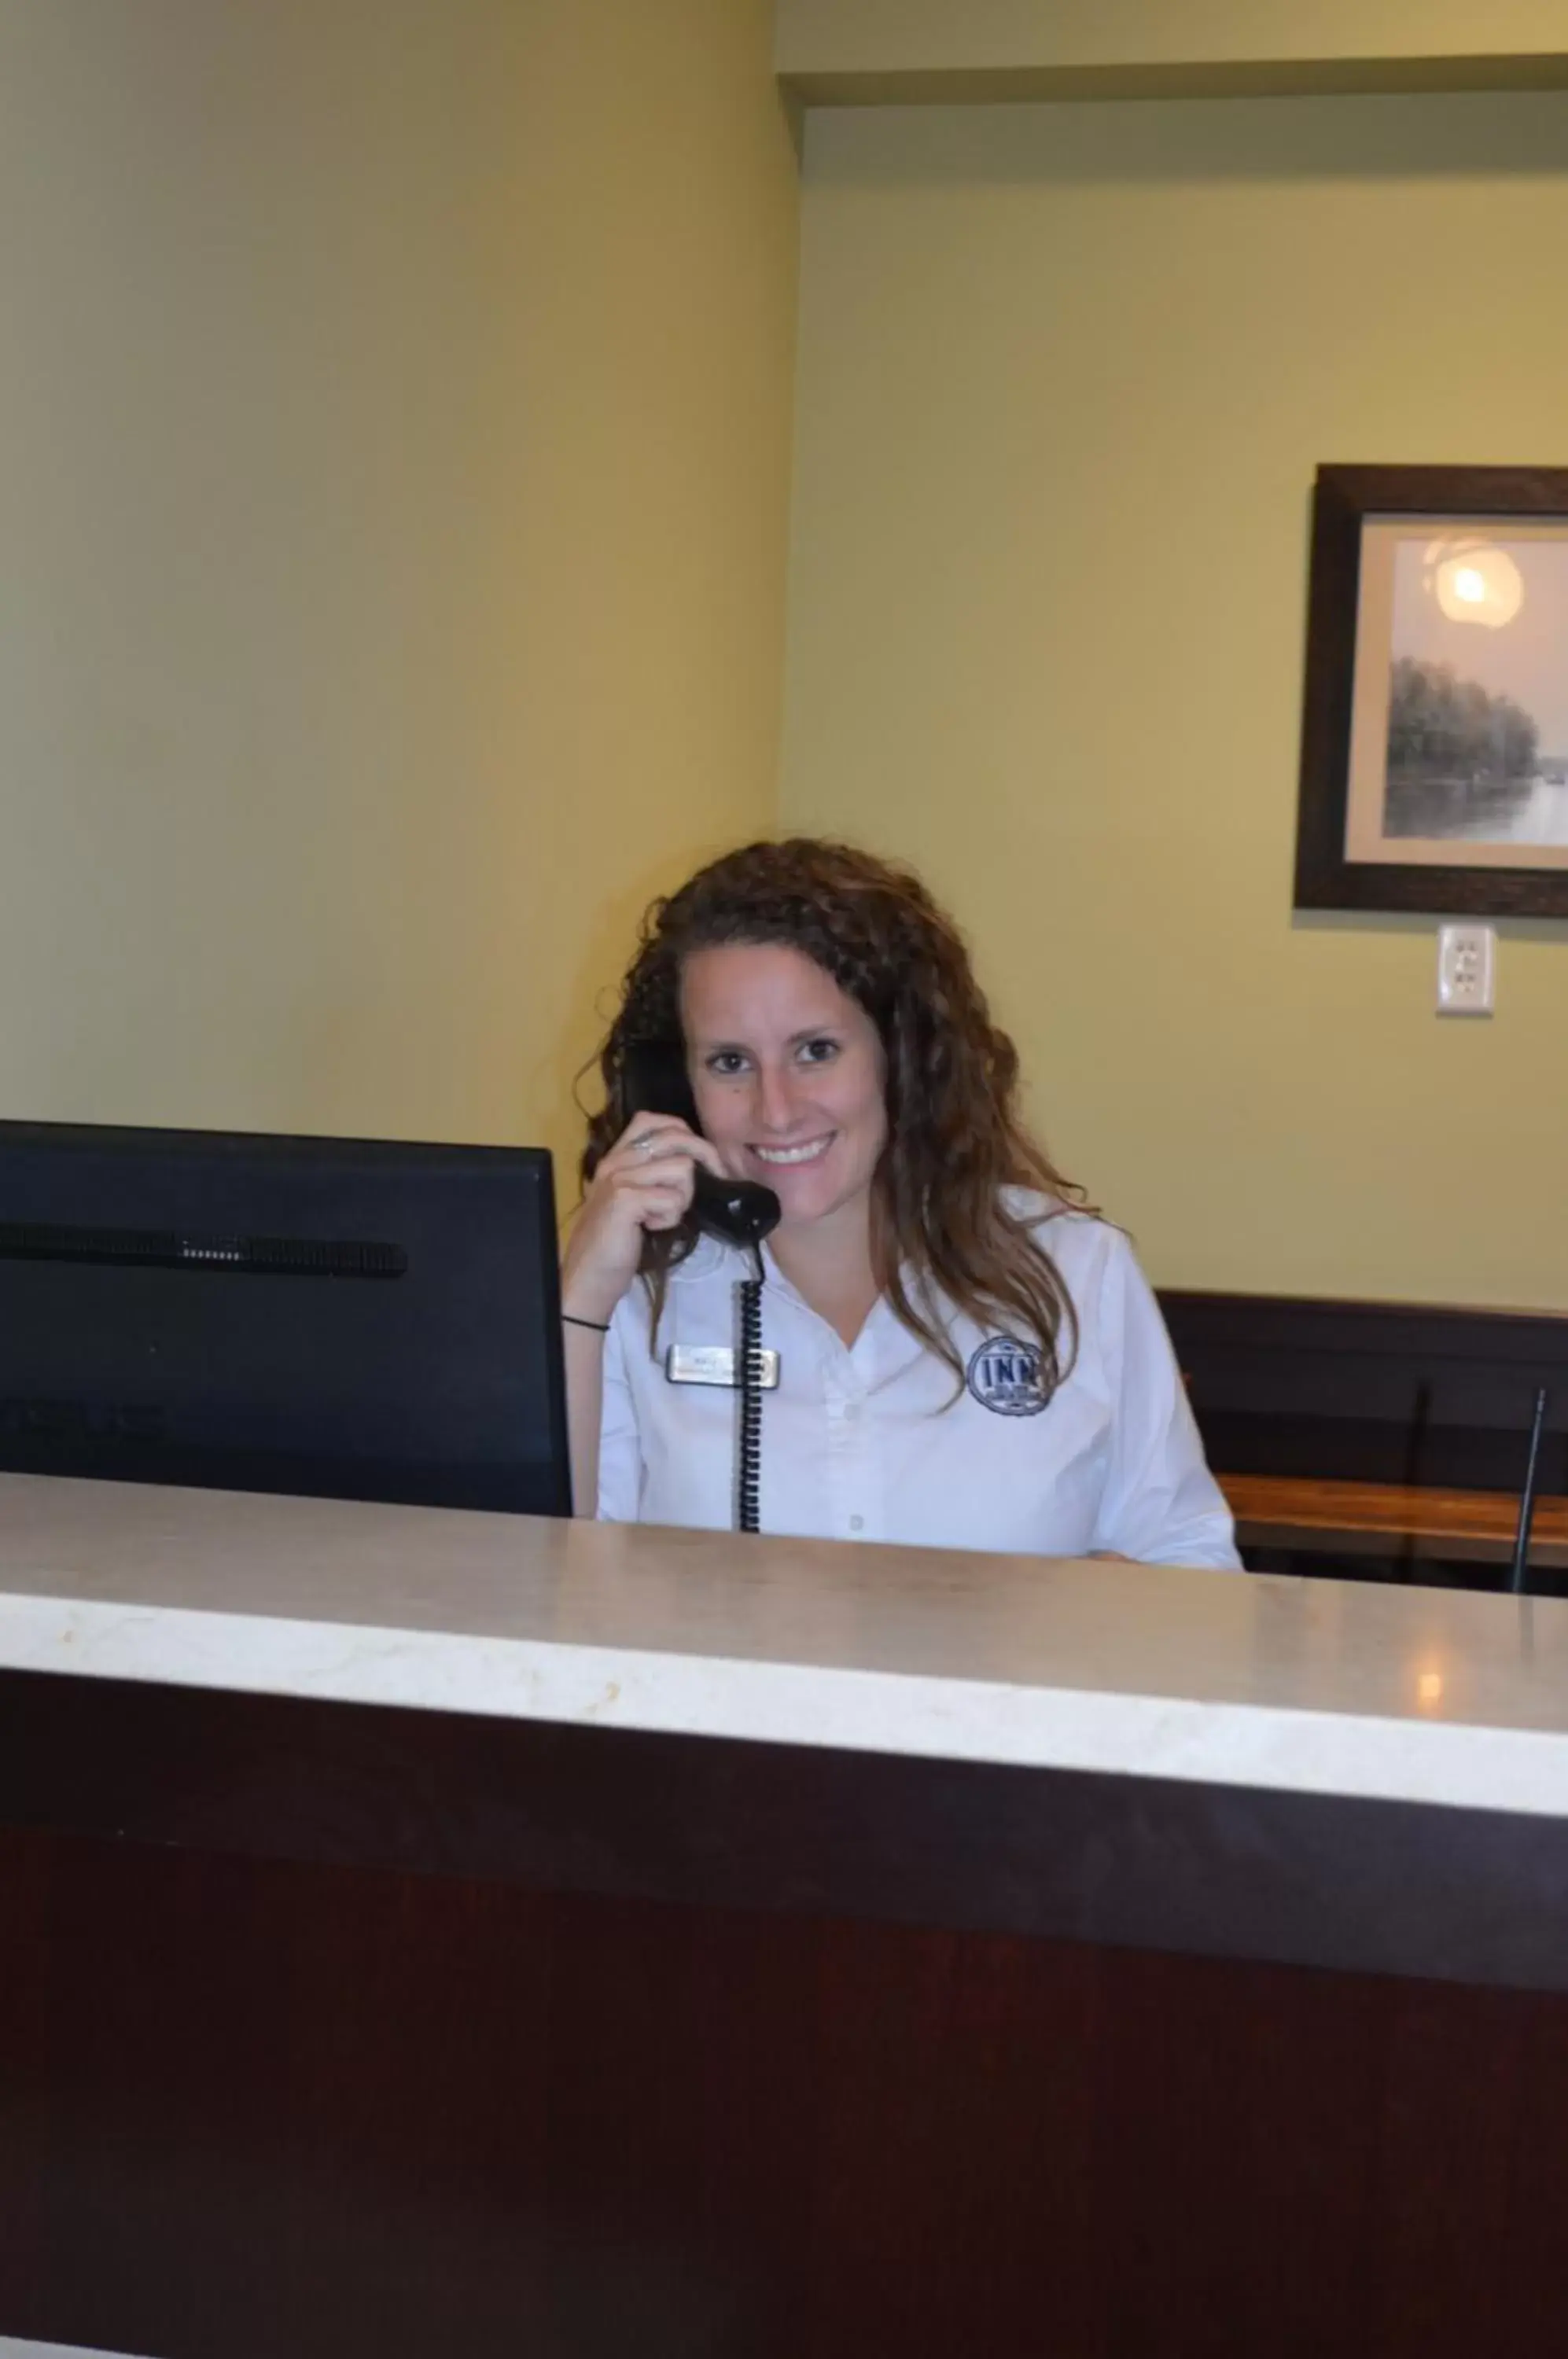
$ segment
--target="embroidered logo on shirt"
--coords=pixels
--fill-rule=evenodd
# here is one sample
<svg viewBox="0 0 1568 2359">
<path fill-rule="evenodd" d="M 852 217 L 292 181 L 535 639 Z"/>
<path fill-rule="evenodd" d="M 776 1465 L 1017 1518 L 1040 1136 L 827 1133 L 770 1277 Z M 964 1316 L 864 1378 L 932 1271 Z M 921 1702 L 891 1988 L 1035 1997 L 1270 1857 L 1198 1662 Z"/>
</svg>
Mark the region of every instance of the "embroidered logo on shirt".
<svg viewBox="0 0 1568 2359">
<path fill-rule="evenodd" d="M 987 1338 L 973 1354 L 967 1371 L 967 1387 L 981 1405 L 1000 1415 L 1017 1417 L 1038 1415 L 1047 1408 L 1050 1397 L 1042 1378 L 1040 1353 L 1036 1348 L 1003 1334 Z"/>
</svg>

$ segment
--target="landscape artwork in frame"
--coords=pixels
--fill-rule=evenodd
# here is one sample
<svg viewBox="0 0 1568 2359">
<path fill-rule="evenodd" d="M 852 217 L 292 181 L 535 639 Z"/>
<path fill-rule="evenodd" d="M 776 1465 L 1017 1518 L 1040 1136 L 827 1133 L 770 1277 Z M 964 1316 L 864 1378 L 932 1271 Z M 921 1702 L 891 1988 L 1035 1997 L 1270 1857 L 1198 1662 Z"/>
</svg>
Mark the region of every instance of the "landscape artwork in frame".
<svg viewBox="0 0 1568 2359">
<path fill-rule="evenodd" d="M 1321 467 L 1315 493 L 1295 895 L 1297 907 L 1568 916 L 1568 469 Z"/>
</svg>

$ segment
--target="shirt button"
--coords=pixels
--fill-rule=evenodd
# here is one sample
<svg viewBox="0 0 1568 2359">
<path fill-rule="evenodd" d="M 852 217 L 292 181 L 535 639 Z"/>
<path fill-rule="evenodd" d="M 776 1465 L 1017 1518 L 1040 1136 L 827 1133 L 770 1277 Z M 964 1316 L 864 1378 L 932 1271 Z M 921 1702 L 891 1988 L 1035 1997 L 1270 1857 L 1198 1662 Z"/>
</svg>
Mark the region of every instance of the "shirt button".
<svg viewBox="0 0 1568 2359">
<path fill-rule="evenodd" d="M 858 1515 L 853 1515 L 849 1519 L 849 1529 L 855 1533 L 858 1533 L 864 1528 L 864 1518 Z"/>
<path fill-rule="evenodd" d="M 844 1406 L 843 1414 L 846 1420 L 854 1420 L 859 1416 L 860 1412 L 858 1404 L 855 1402 L 849 1402 Z"/>
</svg>

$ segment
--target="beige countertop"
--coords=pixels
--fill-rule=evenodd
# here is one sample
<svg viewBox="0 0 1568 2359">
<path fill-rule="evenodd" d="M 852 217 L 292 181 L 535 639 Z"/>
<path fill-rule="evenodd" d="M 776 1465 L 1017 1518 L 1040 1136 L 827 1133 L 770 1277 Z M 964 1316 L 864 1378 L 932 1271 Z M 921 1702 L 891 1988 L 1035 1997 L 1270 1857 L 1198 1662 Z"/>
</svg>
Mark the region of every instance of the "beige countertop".
<svg viewBox="0 0 1568 2359">
<path fill-rule="evenodd" d="M 788 1743 L 1568 1815 L 1568 1604 L 1453 1592 L 698 1532 L 0 1475 L 0 1668 Z"/>
</svg>

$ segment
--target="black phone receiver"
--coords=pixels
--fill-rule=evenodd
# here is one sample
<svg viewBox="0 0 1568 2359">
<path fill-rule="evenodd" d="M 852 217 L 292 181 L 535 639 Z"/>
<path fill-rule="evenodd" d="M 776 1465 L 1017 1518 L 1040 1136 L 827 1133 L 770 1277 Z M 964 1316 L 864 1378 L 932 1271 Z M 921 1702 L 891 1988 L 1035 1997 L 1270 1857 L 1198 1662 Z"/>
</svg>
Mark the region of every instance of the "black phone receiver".
<svg viewBox="0 0 1568 2359">
<path fill-rule="evenodd" d="M 762 1184 L 718 1177 L 697 1164 L 691 1209 L 700 1229 L 743 1248 L 755 1247 L 775 1229 L 781 1216 L 780 1201 L 775 1192 Z M 651 1112 L 678 1118 L 701 1134 L 681 1048 L 667 1040 L 628 1042 L 624 1052 L 624 1072 L 628 1113 Z"/>
</svg>

